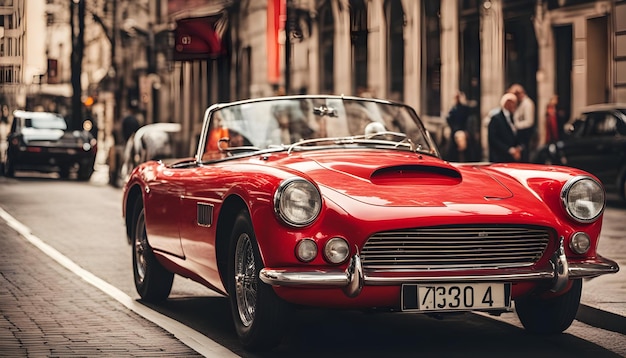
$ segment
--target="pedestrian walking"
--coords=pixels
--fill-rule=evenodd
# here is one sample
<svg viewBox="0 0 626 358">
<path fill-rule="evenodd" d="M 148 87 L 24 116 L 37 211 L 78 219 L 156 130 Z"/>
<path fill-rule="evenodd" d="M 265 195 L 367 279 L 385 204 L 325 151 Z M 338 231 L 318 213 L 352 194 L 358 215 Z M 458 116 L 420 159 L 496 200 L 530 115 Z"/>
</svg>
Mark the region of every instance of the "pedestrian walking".
<svg viewBox="0 0 626 358">
<path fill-rule="evenodd" d="M 512 93 L 505 93 L 500 102 L 501 110 L 494 114 L 489 122 L 488 129 L 489 159 L 492 162 L 519 162 L 521 159 L 522 148 L 517 137 L 517 130 L 514 123 L 513 115 L 517 107 L 517 97 Z"/>
<path fill-rule="evenodd" d="M 131 136 L 141 127 L 140 123 L 136 115 L 136 110 L 133 108 L 131 108 L 127 116 L 124 117 L 122 121 L 122 131 L 123 143 L 126 143 Z"/>
<path fill-rule="evenodd" d="M 546 108 L 545 119 L 546 117 L 546 128 L 545 143 L 555 142 L 559 140 L 559 116 L 558 99 L 558 95 L 553 95 L 550 100 Z"/>
<path fill-rule="evenodd" d="M 513 84 L 510 88 L 508 92 L 512 93 L 516 96 L 518 103 L 514 116 L 515 126 L 517 130 L 517 134 L 519 141 L 522 146 L 522 161 L 528 162 L 530 157 L 530 152 L 534 150 L 532 143 L 536 131 L 535 108 L 535 104 L 531 98 L 527 95 L 523 86 L 519 84 Z"/>
<path fill-rule="evenodd" d="M 454 104 L 446 118 L 450 131 L 450 139 L 447 150 L 447 160 L 452 161 L 464 162 L 468 160 L 469 144 L 471 138 L 468 132 L 468 120 L 470 113 L 470 109 L 467 104 L 465 96 L 463 92 L 456 92 L 454 99 Z"/>
</svg>

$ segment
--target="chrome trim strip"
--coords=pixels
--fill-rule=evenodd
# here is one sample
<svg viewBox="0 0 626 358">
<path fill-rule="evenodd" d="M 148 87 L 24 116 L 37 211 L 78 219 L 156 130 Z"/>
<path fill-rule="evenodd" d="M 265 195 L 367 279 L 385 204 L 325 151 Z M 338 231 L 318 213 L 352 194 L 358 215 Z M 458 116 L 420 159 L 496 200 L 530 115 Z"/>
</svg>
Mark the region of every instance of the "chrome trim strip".
<svg viewBox="0 0 626 358">
<path fill-rule="evenodd" d="M 324 270 L 305 272 L 290 272 L 286 270 L 278 269 L 277 270 L 264 268 L 260 272 L 260 278 L 264 283 L 275 286 L 296 286 L 343 287 L 347 286 L 350 282 L 348 277 L 344 271 L 328 271 Z"/>
<path fill-rule="evenodd" d="M 616 262 L 606 258 L 599 256 L 595 259 L 601 262 L 586 263 L 570 263 L 569 268 L 570 278 L 591 278 L 599 276 L 604 274 L 617 273 L 620 268 Z"/>
<path fill-rule="evenodd" d="M 356 297 L 361 291 L 364 284 L 364 275 L 360 257 L 358 254 L 358 248 L 356 248 L 356 254 L 352 258 L 346 272 L 349 283 L 344 289 L 344 293 L 349 297 Z"/>
<path fill-rule="evenodd" d="M 567 286 L 569 278 L 569 266 L 564 250 L 564 238 L 565 237 L 561 236 L 559 242 L 559 246 L 550 261 L 553 265 L 554 269 L 554 281 L 553 286 L 551 289 L 552 292 L 559 292 Z"/>
<path fill-rule="evenodd" d="M 509 282 L 539 279 L 554 279 L 554 273 L 550 270 L 532 272 L 486 275 L 477 276 L 463 275 L 432 277 L 373 277 L 369 276 L 365 277 L 365 283 L 369 285 L 385 285 L 405 283 L 414 283 L 437 282 L 445 283 L 460 282 Z"/>
<path fill-rule="evenodd" d="M 355 275 L 348 274 L 343 271 L 332 271 L 322 270 L 306 272 L 290 272 L 286 270 L 275 269 L 277 270 L 263 268 L 260 273 L 260 278 L 264 283 L 277 286 L 298 286 L 343 287 L 353 283 L 350 278 L 356 279 Z M 362 283 L 369 285 L 391 285 L 403 283 L 438 282 L 467 282 L 518 281 L 534 279 L 554 279 L 554 272 L 550 270 L 532 272 L 475 276 L 465 275 L 444 276 L 438 277 L 408 276 L 396 277 L 369 276 L 365 272 L 362 278 Z"/>
<path fill-rule="evenodd" d="M 260 273 L 260 278 L 264 283 L 275 286 L 298 287 L 335 287 L 342 288 L 347 296 L 356 297 L 361 291 L 364 285 L 378 286 L 397 285 L 404 283 L 445 282 L 512 282 L 530 280 L 553 280 L 555 284 L 552 289 L 559 289 L 558 285 L 566 284 L 569 279 L 598 276 L 604 274 L 619 272 L 619 267 L 617 263 L 611 260 L 598 256 L 597 262 L 567 263 L 561 247 L 557 252 L 560 263 L 554 263 L 555 267 L 531 272 L 522 269 L 518 272 L 512 272 L 503 274 L 499 273 L 478 276 L 474 275 L 459 275 L 434 277 L 412 276 L 411 275 L 395 277 L 385 276 L 390 272 L 364 270 L 358 253 L 353 256 L 348 267 L 345 271 L 339 270 L 292 271 L 286 269 L 273 269 L 263 268 Z M 424 270 L 420 273 L 433 273 L 435 272 Z"/>
</svg>

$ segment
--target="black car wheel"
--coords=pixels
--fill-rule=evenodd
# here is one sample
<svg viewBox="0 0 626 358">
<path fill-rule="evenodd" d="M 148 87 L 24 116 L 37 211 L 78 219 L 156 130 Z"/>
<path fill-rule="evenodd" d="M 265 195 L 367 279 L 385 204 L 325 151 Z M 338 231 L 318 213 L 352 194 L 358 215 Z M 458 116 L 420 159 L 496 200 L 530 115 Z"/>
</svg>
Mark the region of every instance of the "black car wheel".
<svg viewBox="0 0 626 358">
<path fill-rule="evenodd" d="M 94 171 L 94 169 L 93 164 L 89 165 L 81 165 L 78 171 L 77 175 L 77 179 L 81 181 L 85 181 L 89 180 L 92 175 Z"/>
<path fill-rule="evenodd" d="M 248 214 L 244 211 L 237 216 L 232 234 L 229 259 L 228 286 L 228 292 L 230 297 L 231 309 L 237 334 L 244 348 L 253 351 L 261 351 L 270 349 L 278 345 L 283 337 L 288 309 L 288 305 L 275 294 L 272 287 L 262 282 L 259 277 L 259 273 L 262 267 L 262 263 L 254 232 Z"/>
<path fill-rule="evenodd" d="M 174 274 L 166 270 L 156 259 L 148 242 L 145 225 L 145 216 L 143 207 L 139 204 L 136 211 L 135 224 L 132 243 L 133 272 L 135 287 L 142 299 L 149 302 L 159 302 L 164 300 L 168 297 L 172 287 Z"/>
<path fill-rule="evenodd" d="M 538 334 L 555 334 L 560 333 L 567 329 L 575 319 L 580 302 L 582 287 L 582 279 L 573 280 L 571 289 L 566 293 L 560 296 L 548 299 L 542 299 L 532 296 L 516 300 L 515 303 L 516 312 L 521 322 L 527 331 Z"/>
<path fill-rule="evenodd" d="M 7 153 L 4 165 L 3 171 L 5 176 L 8 177 L 14 177 L 15 175 L 15 170 L 13 162 L 10 155 Z"/>
<path fill-rule="evenodd" d="M 66 165 L 59 167 L 59 174 L 62 179 L 68 179 L 70 175 L 70 167 Z"/>
</svg>

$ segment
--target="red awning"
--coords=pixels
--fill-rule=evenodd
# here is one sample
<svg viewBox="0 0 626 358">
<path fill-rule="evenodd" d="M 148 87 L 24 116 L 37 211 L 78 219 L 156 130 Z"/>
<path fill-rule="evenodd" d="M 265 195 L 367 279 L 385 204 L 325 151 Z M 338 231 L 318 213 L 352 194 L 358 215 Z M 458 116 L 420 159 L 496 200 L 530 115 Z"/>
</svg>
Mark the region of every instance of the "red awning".
<svg viewBox="0 0 626 358">
<path fill-rule="evenodd" d="M 213 16 L 197 18 L 187 18 L 176 21 L 175 38 L 175 45 L 173 53 L 173 59 L 179 61 L 215 58 L 226 54 L 226 48 L 223 43 L 223 40 L 217 30 L 217 25 L 222 15 L 217 16 Z"/>
</svg>

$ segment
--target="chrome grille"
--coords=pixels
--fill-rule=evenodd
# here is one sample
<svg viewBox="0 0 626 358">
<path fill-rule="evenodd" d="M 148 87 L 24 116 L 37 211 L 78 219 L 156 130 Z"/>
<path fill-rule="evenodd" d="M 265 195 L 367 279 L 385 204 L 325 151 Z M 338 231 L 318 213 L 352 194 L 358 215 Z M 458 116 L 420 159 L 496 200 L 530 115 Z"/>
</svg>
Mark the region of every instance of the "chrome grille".
<svg viewBox="0 0 626 358">
<path fill-rule="evenodd" d="M 361 252 L 363 267 L 367 269 L 440 269 L 508 267 L 527 266 L 536 262 L 543 254 L 550 241 L 550 232 L 547 228 L 507 226 L 475 227 L 459 226 L 428 227 L 376 233 L 368 239 Z"/>
</svg>

